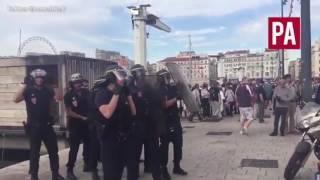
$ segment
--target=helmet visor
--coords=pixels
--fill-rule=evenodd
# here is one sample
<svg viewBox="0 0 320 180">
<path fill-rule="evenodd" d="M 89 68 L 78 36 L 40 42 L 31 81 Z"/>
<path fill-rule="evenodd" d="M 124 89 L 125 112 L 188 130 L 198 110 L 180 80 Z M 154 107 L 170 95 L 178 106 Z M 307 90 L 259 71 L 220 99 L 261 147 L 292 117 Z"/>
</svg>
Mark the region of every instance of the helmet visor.
<svg viewBox="0 0 320 180">
<path fill-rule="evenodd" d="M 129 76 L 129 72 L 123 69 L 116 69 L 118 70 L 114 70 L 113 73 L 115 75 L 117 79 L 117 80 L 122 81 L 128 79 L 130 75 Z"/>
</svg>

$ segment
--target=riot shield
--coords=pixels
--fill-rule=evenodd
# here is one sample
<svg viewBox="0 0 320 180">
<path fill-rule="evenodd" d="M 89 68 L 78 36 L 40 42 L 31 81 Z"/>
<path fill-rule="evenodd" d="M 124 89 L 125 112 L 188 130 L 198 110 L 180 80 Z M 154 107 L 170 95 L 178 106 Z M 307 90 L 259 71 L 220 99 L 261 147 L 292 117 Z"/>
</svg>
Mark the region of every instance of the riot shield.
<svg viewBox="0 0 320 180">
<path fill-rule="evenodd" d="M 161 93 L 160 83 L 156 75 L 148 75 L 146 76 L 145 77 L 144 82 L 142 86 L 142 92 L 144 93 L 144 97 L 148 103 L 147 106 L 148 112 L 147 119 L 149 122 L 150 120 L 153 127 L 149 130 L 155 130 L 157 135 L 159 136 L 165 133 L 166 131 L 165 127 L 166 127 L 166 117 L 164 112 L 163 103 L 164 98 L 162 92 Z M 154 133 L 153 131 L 152 134 Z"/>
<path fill-rule="evenodd" d="M 171 63 L 167 63 L 166 65 L 172 77 L 176 83 L 177 85 L 178 90 L 189 112 L 198 112 L 200 111 L 200 107 L 199 106 L 196 102 L 196 100 L 191 90 L 188 86 L 187 80 L 183 74 L 181 68 L 177 65 L 179 64 Z"/>
</svg>

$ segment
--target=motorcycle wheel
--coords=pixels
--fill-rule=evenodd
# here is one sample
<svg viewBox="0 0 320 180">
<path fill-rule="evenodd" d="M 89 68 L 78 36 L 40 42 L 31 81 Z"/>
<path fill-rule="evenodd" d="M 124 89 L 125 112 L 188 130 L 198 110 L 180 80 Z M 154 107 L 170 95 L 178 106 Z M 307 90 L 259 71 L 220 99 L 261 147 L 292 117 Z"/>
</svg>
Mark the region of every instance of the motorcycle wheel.
<svg viewBox="0 0 320 180">
<path fill-rule="evenodd" d="M 303 152 L 299 151 L 296 150 L 292 156 L 291 157 L 286 167 L 284 174 L 284 178 L 287 180 L 293 180 L 300 168 L 302 167 L 303 163 L 308 156 L 309 153 L 311 149 L 311 145 L 309 143 L 303 142 L 298 145 L 298 146 L 301 151 L 301 149 L 305 150 Z"/>
</svg>

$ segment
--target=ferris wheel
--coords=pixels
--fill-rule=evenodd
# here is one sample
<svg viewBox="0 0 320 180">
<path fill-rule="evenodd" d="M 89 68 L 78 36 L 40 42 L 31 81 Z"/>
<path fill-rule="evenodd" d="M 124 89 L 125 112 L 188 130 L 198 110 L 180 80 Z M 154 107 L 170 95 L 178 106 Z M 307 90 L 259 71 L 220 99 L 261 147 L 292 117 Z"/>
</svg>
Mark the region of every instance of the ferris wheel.
<svg viewBox="0 0 320 180">
<path fill-rule="evenodd" d="M 57 53 L 56 49 L 51 42 L 47 39 L 43 37 L 39 36 L 34 36 L 27 39 L 19 46 L 17 56 L 21 56 L 25 49 L 30 48 L 32 48 L 32 45 L 38 44 L 45 45 L 47 49 L 48 49 L 48 47 L 50 52 L 56 55 Z"/>
</svg>

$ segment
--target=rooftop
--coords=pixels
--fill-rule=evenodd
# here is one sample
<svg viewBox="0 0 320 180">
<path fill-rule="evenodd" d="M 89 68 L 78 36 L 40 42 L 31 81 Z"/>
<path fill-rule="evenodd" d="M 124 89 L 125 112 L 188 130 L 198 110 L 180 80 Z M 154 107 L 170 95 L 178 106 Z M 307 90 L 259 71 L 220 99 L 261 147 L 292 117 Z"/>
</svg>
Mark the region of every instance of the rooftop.
<svg viewBox="0 0 320 180">
<path fill-rule="evenodd" d="M 164 58 L 166 59 L 159 61 L 162 62 L 168 62 L 183 61 L 189 61 L 190 59 L 190 57 L 167 57 L 169 58 Z M 192 56 L 191 59 L 194 60 L 207 60 L 207 58 L 205 57 L 196 56 Z"/>
<path fill-rule="evenodd" d="M 239 54 L 248 54 L 251 52 L 248 50 L 237 50 L 233 51 L 228 51 L 224 54 L 226 55 Z"/>
</svg>

